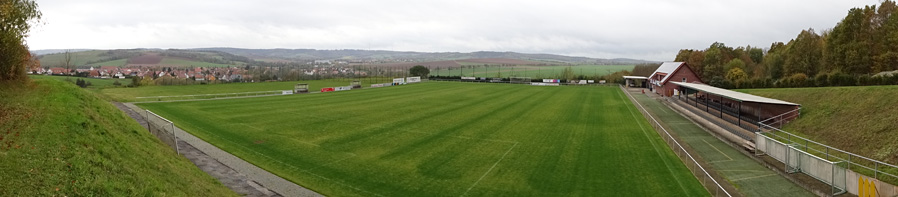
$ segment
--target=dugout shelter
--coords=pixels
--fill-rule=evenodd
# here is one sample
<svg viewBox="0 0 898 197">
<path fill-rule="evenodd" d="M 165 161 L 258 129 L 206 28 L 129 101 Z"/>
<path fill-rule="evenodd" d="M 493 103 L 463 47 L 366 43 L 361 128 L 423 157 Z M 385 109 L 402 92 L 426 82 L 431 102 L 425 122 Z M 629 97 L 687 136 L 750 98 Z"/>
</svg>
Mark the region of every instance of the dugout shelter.
<svg viewBox="0 0 898 197">
<path fill-rule="evenodd" d="M 709 115 L 726 121 L 734 125 L 753 132 L 758 131 L 760 127 L 759 122 L 774 118 L 780 118 L 777 121 L 783 124 L 797 118 L 800 114 L 800 104 L 733 91 L 704 84 L 681 82 L 670 82 L 675 85 L 678 89 L 674 90 L 674 94 L 671 98 L 694 109 L 700 110 L 705 115 Z M 753 136 L 739 136 L 749 140 Z"/>
</svg>

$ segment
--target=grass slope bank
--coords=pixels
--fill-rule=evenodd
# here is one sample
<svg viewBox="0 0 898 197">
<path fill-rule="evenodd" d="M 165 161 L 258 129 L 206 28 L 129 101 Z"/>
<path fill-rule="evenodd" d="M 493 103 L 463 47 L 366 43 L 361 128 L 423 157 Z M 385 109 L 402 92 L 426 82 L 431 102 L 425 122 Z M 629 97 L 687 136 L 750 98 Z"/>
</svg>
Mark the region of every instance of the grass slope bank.
<svg viewBox="0 0 898 197">
<path fill-rule="evenodd" d="M 83 90 L 71 84 L 56 80 L 45 79 L 35 81 L 25 87 L 18 87 L 8 84 L 0 84 L 0 153 L 0 196 L 221 196 L 234 196 L 234 193 L 200 170 L 186 159 L 179 156 L 114 106 L 99 98 L 92 92 Z"/>
<path fill-rule="evenodd" d="M 898 120 L 898 90 L 898 86 L 864 86 L 862 87 L 836 87 L 739 90 L 747 93 L 794 102 L 802 105 L 801 117 L 786 126 L 785 130 L 798 133 L 813 140 L 855 153 L 894 164 L 898 162 Z"/>
</svg>

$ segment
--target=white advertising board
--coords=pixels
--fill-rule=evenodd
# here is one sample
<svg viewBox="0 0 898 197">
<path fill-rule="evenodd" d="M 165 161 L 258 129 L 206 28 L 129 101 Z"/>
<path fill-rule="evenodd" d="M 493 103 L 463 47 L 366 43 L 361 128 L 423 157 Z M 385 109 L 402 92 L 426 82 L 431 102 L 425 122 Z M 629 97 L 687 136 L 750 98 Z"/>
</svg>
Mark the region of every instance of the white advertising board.
<svg viewBox="0 0 898 197">
<path fill-rule="evenodd" d="M 341 86 L 339 87 L 334 87 L 334 91 L 340 91 L 351 90 L 352 88 L 352 86 Z"/>
<path fill-rule="evenodd" d="M 461 77 L 462 80 L 476 80 L 476 77 Z"/>
<path fill-rule="evenodd" d="M 421 82 L 421 77 L 407 77 L 407 83 L 416 83 Z"/>
<path fill-rule="evenodd" d="M 580 79 L 579 84 L 587 84 L 587 80 L 581 80 Z"/>
<path fill-rule="evenodd" d="M 558 83 L 561 81 L 558 79 L 543 79 L 543 82 L 546 83 Z"/>
<path fill-rule="evenodd" d="M 587 80 L 587 83 L 595 83 L 595 80 Z"/>
<path fill-rule="evenodd" d="M 293 94 L 293 91 L 289 90 L 283 90 L 282 93 L 284 95 L 288 95 Z"/>
<path fill-rule="evenodd" d="M 557 83 L 546 83 L 532 82 L 531 85 L 538 86 L 559 86 L 559 84 Z"/>
<path fill-rule="evenodd" d="M 371 84 L 371 87 L 384 87 L 384 84 Z"/>
<path fill-rule="evenodd" d="M 393 83 L 404 84 L 405 82 L 405 78 L 394 78 L 393 81 Z"/>
</svg>

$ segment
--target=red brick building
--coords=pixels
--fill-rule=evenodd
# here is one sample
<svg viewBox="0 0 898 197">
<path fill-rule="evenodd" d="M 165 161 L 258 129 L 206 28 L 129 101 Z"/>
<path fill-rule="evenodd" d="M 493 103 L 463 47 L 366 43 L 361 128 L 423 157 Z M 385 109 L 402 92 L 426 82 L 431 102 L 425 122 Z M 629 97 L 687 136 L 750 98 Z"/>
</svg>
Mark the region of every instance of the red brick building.
<svg viewBox="0 0 898 197">
<path fill-rule="evenodd" d="M 651 91 L 666 97 L 674 96 L 679 88 L 679 86 L 673 83 L 668 83 L 674 81 L 678 82 L 699 83 L 704 83 L 693 70 L 684 62 L 664 62 L 649 78 L 649 88 Z"/>
</svg>

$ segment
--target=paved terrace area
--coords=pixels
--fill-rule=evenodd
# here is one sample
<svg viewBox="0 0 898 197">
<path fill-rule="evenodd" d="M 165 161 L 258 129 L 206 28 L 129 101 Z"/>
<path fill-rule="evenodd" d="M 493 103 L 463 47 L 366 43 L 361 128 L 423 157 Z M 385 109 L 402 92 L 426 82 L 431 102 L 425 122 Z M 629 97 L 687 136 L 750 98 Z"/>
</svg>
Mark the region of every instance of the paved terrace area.
<svg viewBox="0 0 898 197">
<path fill-rule="evenodd" d="M 745 154 L 722 141 L 690 120 L 653 98 L 654 94 L 650 93 L 642 94 L 640 89 L 630 89 L 631 94 L 656 118 L 686 146 L 692 149 L 694 153 L 704 160 L 708 169 L 724 177 L 729 183 L 735 186 L 743 196 L 817 196 L 802 187 L 794 183 Z"/>
</svg>

